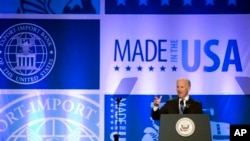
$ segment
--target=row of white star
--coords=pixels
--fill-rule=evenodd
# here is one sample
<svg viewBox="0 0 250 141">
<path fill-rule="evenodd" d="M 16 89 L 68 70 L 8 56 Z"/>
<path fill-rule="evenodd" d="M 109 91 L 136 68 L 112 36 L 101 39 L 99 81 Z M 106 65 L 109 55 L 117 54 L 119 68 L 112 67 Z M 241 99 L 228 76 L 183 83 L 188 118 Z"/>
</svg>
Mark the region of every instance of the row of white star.
<svg viewBox="0 0 250 141">
<path fill-rule="evenodd" d="M 190 5 L 192 5 L 192 0 L 184 0 L 183 2 L 183 6 L 188 5 L 192 6 Z M 206 4 L 206 6 L 209 5 L 214 5 L 214 0 L 206 0 L 205 6 Z M 126 0 L 118 0 L 117 3 L 117 5 L 126 5 L 125 2 L 126 4 Z M 170 5 L 169 2 L 169 0 L 161 0 L 161 4 L 162 6 L 165 5 Z M 147 5 L 147 1 L 149 0 L 140 0 L 139 3 L 140 7 L 142 5 Z M 228 5 L 236 5 L 236 0 L 228 0 Z"/>
<path fill-rule="evenodd" d="M 147 70 L 150 71 L 154 71 L 155 69 L 155 67 L 151 66 L 147 67 Z M 160 66 L 162 67 L 159 67 L 160 72 L 161 71 L 165 71 L 167 68 L 164 66 Z M 141 66 L 137 66 L 136 69 L 138 71 L 143 71 L 143 67 Z M 131 71 L 132 69 L 132 67 L 130 66 L 126 66 L 125 69 L 127 71 Z M 115 71 L 118 71 L 122 68 L 116 65 L 114 68 Z M 176 66 L 172 66 L 171 69 L 173 71 L 177 71 L 177 67 Z"/>
</svg>

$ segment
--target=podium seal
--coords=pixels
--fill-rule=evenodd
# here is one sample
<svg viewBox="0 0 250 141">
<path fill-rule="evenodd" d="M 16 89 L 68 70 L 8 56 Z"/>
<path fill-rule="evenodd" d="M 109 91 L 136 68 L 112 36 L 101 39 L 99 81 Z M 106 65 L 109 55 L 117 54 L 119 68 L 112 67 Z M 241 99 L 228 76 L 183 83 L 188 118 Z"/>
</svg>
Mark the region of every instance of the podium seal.
<svg viewBox="0 0 250 141">
<path fill-rule="evenodd" d="M 176 130 L 179 135 L 185 137 L 191 136 L 194 132 L 195 130 L 195 125 L 192 119 L 185 117 L 183 118 L 181 118 L 177 121 L 176 126 Z"/>
</svg>

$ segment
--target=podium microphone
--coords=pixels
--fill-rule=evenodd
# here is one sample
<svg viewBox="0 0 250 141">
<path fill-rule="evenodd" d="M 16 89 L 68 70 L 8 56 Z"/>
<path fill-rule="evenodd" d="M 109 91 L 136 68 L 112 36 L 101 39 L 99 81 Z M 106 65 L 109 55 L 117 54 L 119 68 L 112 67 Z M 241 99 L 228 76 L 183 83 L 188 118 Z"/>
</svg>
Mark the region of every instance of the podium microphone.
<svg viewBox="0 0 250 141">
<path fill-rule="evenodd" d="M 119 127 L 120 129 L 119 125 L 120 127 L 119 114 L 119 106 L 122 99 L 121 97 L 118 97 L 116 98 L 117 108 L 118 109 L 117 112 L 118 119 L 117 124 L 118 122 L 117 129 L 117 134 L 114 134 L 114 141 L 119 141 Z"/>
<path fill-rule="evenodd" d="M 114 134 L 114 141 L 119 141 L 119 134 Z"/>
<path fill-rule="evenodd" d="M 119 94 L 124 94 L 127 96 L 130 94 L 137 80 L 137 77 L 131 77 L 129 78 L 123 78 L 120 82 L 114 94 L 116 95 L 117 109 L 118 109 L 117 112 L 118 121 L 117 122 L 118 126 L 117 127 L 117 134 L 115 134 L 113 135 L 114 139 L 114 141 L 119 141 L 119 135 L 120 137 L 119 132 L 120 128 L 119 113 L 119 109 L 120 103 L 122 99 L 122 96 L 120 95 L 119 97 Z M 125 97 L 124 95 L 123 97 Z"/>
</svg>

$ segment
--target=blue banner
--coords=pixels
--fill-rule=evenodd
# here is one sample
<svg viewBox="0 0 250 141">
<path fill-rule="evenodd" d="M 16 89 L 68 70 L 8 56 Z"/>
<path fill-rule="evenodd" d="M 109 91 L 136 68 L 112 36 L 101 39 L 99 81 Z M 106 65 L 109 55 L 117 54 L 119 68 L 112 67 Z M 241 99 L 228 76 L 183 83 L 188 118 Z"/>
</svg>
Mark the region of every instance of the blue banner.
<svg viewBox="0 0 250 141">
<path fill-rule="evenodd" d="M 33 94 L 1 94 L 0 101 L 0 140 L 3 141 L 52 141 L 56 140 L 57 141 L 67 140 L 71 141 L 75 140 L 82 141 L 100 141 L 99 132 L 99 128 L 98 124 L 100 121 L 99 117 L 100 113 L 99 96 L 98 94 L 94 94 L 80 93 L 77 95 L 66 94 L 56 93 L 51 92 L 51 94 L 41 94 L 37 95 Z"/>
<path fill-rule="evenodd" d="M 60 0 L 60 3 L 56 0 L 13 0 L 3 1 L 4 0 L 0 1 L 0 13 L 8 13 L 27 14 L 99 14 L 100 12 L 100 0 L 89 0 L 85 1 L 75 0 Z"/>
<path fill-rule="evenodd" d="M 105 3 L 105 10 L 106 14 L 249 14 L 250 12 L 249 6 L 250 6 L 249 0 L 201 0 L 147 0 L 136 0 L 138 1 L 132 0 L 106 0 Z"/>
<path fill-rule="evenodd" d="M 0 40 L 0 65 L 2 74 L 0 76 L 1 81 L 0 88 L 9 89 L 11 88 L 16 89 L 23 88 L 54 89 L 99 89 L 100 45 L 100 24 L 99 20 L 60 20 L 49 19 L 45 20 L 39 19 L 1 19 L 0 23 L 3 23 L 0 28 L 1 37 Z"/>
</svg>

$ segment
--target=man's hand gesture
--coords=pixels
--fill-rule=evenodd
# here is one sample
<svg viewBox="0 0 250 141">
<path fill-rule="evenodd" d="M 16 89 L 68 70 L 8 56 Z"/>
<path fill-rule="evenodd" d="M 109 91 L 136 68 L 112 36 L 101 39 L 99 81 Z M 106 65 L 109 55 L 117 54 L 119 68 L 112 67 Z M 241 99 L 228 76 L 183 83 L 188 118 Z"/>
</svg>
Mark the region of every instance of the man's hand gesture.
<svg viewBox="0 0 250 141">
<path fill-rule="evenodd" d="M 159 106 L 161 102 L 162 96 L 159 97 L 155 96 L 154 99 L 154 106 L 160 107 Z"/>
</svg>

